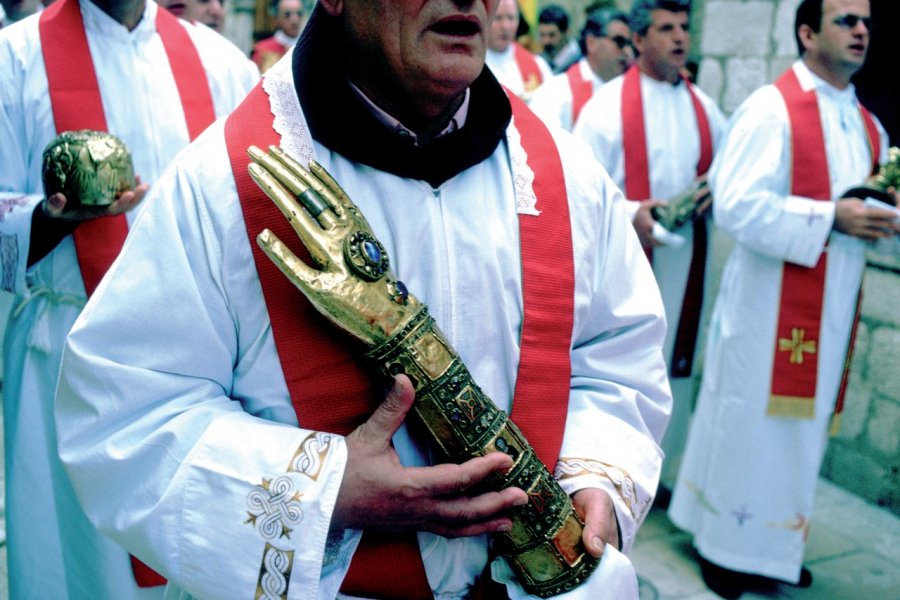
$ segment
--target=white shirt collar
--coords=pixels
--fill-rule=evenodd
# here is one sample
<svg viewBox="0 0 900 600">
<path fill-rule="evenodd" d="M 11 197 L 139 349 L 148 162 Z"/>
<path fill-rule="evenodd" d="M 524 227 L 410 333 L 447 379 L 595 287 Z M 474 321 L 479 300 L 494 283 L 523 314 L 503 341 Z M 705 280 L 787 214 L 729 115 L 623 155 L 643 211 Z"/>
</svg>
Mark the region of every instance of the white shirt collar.
<svg viewBox="0 0 900 600">
<path fill-rule="evenodd" d="M 364 100 L 374 116 L 383 124 L 399 135 L 409 137 L 415 145 L 418 145 L 418 138 L 417 134 L 405 126 L 397 119 L 386 112 L 378 106 L 369 98 L 365 94 L 361 89 L 351 82 L 349 82 L 352 89 L 360 98 Z M 466 120 L 469 106 L 470 96 L 470 91 L 467 87 L 463 101 L 460 106 L 451 118 L 447 126 L 435 137 L 437 138 L 449 134 L 463 127 Z"/>
</svg>

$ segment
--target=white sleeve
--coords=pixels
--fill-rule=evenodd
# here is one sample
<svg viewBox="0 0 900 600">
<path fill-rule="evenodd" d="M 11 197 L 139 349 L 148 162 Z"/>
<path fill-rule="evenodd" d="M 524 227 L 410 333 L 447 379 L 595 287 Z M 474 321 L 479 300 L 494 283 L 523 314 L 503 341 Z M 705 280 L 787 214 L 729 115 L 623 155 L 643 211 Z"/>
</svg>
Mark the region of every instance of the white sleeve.
<svg viewBox="0 0 900 600">
<path fill-rule="evenodd" d="M 745 102 L 732 117 L 722 145 L 716 154 L 710 173 L 710 188 L 715 199 L 714 218 L 717 226 L 747 248 L 764 255 L 809 267 L 815 265 L 824 249 L 833 225 L 835 203 L 823 202 L 790 194 L 790 128 L 784 103 L 780 95 L 772 85 L 758 91 Z"/>
<path fill-rule="evenodd" d="M 121 254 L 89 302 L 68 338 L 62 363 L 56 413 L 61 457 L 87 515 L 101 530 L 183 590 L 198 597 L 253 597 L 257 589 L 284 592 L 290 598 L 334 598 L 352 553 L 326 552 L 330 521 L 347 458 L 343 437 L 298 428 L 280 367 L 222 139 L 221 121 L 178 157 L 152 190 Z M 340 541 L 352 546 L 358 539 L 352 532 Z"/>
<path fill-rule="evenodd" d="M 584 157 L 581 172 L 594 171 L 591 178 L 566 176 L 573 210 L 573 239 L 583 241 L 575 244 L 576 284 L 576 316 L 573 337 L 571 393 L 564 440 L 555 474 L 569 494 L 589 486 L 606 490 L 614 501 L 622 535 L 622 548 L 627 551 L 655 496 L 662 456 L 658 445 L 669 419 L 672 402 L 662 350 L 666 327 L 661 297 L 650 267 L 626 214 L 622 194 L 598 164 Z"/>
</svg>

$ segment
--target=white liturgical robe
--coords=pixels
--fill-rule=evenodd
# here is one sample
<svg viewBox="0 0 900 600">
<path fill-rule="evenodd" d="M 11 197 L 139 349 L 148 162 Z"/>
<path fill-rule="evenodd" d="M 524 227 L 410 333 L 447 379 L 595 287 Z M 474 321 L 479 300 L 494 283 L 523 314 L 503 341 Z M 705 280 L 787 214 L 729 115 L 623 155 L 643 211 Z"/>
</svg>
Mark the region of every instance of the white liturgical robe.
<svg viewBox="0 0 900 600">
<path fill-rule="evenodd" d="M 651 198 L 664 201 L 675 199 L 691 187 L 697 176 L 697 166 L 700 155 L 700 136 L 690 95 L 683 81 L 676 85 L 656 80 L 642 73 L 640 79 L 647 149 Z M 622 95 L 624 76 L 619 76 L 602 86 L 585 105 L 574 128 L 574 134 L 589 144 L 598 160 L 607 170 L 615 183 L 625 189 L 625 170 L 623 148 Z M 693 228 L 685 226 L 676 232 L 685 238 L 685 243 L 679 246 L 669 245 L 653 248 L 653 270 L 662 295 L 669 327 L 664 347 L 664 357 L 671 363 L 673 350 L 687 284 L 693 245 Z M 674 403 L 672 417 L 663 443 L 666 459 L 663 469 L 663 482 L 670 486 L 674 481 L 688 430 L 694 391 L 693 377 L 671 378 Z M 694 90 L 701 102 L 709 123 L 714 152 L 718 149 L 726 120 L 714 102 L 695 85 Z M 633 220 L 640 202 L 629 201 L 626 205 Z"/>
<path fill-rule="evenodd" d="M 528 106 L 546 123 L 570 131 L 574 128 L 573 115 L 573 94 L 568 74 L 564 72 L 555 76 L 535 91 Z M 603 80 L 594 73 L 587 60 L 583 58 L 576 63 L 582 79 L 591 82 L 594 93 L 604 84 Z"/>
<path fill-rule="evenodd" d="M 187 150 L 157 186 L 124 251 L 74 327 L 63 359 L 57 408 L 62 456 L 86 509 L 100 528 L 162 573 L 186 595 L 201 597 L 253 597 L 259 583 L 290 598 L 334 599 L 360 535 L 354 530 L 329 536 L 329 525 L 347 458 L 343 437 L 300 429 L 288 395 L 223 140 L 223 127 L 218 123 Z M 397 276 L 424 302 L 483 390 L 503 411 L 509 409 L 518 365 L 522 302 L 517 210 L 534 210 L 529 173 L 514 125 L 490 157 L 434 187 L 423 181 L 399 176 L 350 160 L 309 137 L 287 57 L 266 73 L 264 83 L 283 148 L 302 162 L 314 156 L 338 180 L 364 214 L 387 251 Z M 661 303 L 617 190 L 585 148 L 570 139 L 558 139 L 569 195 L 576 279 L 571 394 L 558 474 L 566 491 L 601 486 L 614 500 L 626 552 L 651 503 L 661 458 L 657 442 L 665 426 L 671 402 L 660 348 L 664 332 Z M 488 561 L 485 537 L 451 539 L 419 532 L 419 543 L 429 582 L 437 598 L 463 598 Z M 610 548 L 597 573 L 569 597 L 636 597 L 636 581 L 629 561 Z M 289 575 L 279 579 L 263 561 L 268 541 L 286 526 L 291 534 L 276 541 L 290 553 Z M 403 426 L 393 440 L 404 465 L 427 465 L 432 459 Z M 510 579 L 502 559 L 492 569 L 497 580 Z M 516 583 L 508 584 L 513 598 L 526 597 Z M 129 497 L 127 505 L 109 494 L 113 489 Z M 516 188 L 511 168 L 522 175 Z"/>
<path fill-rule="evenodd" d="M 827 432 L 840 384 L 865 263 L 866 244 L 861 240 L 832 231 L 836 203 L 791 195 L 791 134 L 784 100 L 775 87 L 769 84 L 753 93 L 733 115 L 728 134 L 710 172 L 710 183 L 716 199 L 715 223 L 737 242 L 727 263 L 711 320 L 701 393 L 669 513 L 674 523 L 694 534 L 694 543 L 703 556 L 723 567 L 793 582 L 798 581 L 818 474 L 827 443 Z M 786 262 L 810 267 L 827 251 L 827 266 L 820 336 L 815 355 L 818 365 L 814 419 L 767 416 L 783 266 Z M 822 122 L 832 195 L 835 202 L 846 190 L 861 184 L 871 171 L 872 159 L 853 86 L 840 91 L 813 75 L 799 60 L 792 66 L 804 91 L 815 88 Z M 887 156 L 887 138 L 880 126 L 882 160 Z"/>
<path fill-rule="evenodd" d="M 52 252 L 28 269 L 26 263 L 31 244 L 31 214 L 44 195 L 41 179 L 41 152 L 56 135 L 38 29 L 39 14 L 0 30 L 0 178 L 1 289 L 16 295 L 4 343 L 4 378 L 3 385 L 10 596 L 14 598 L 126 598 L 162 592 L 136 589 L 127 553 L 91 527 L 79 506 L 57 455 L 52 408 L 63 341 L 86 299 L 72 236 L 66 237 Z M 151 185 L 189 139 L 179 97 L 164 49 L 155 27 L 157 3 L 148 1 L 140 23 L 130 32 L 92 3 L 82 0 L 81 9 L 109 130 L 123 140 L 132 153 L 135 172 Z M 256 68 L 231 42 L 207 28 L 182 22 L 197 49 L 207 74 L 217 115 L 227 115 L 259 78 Z M 140 209 L 127 214 L 131 222 Z"/>
</svg>

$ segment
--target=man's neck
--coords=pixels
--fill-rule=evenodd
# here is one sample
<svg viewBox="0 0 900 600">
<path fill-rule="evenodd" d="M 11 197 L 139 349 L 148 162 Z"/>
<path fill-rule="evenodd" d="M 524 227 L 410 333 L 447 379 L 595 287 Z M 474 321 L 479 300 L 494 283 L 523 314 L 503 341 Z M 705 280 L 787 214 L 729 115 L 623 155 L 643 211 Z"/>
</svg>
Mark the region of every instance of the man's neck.
<svg viewBox="0 0 900 600">
<path fill-rule="evenodd" d="M 127 28 L 129 31 L 134 29 L 140 21 L 146 5 L 146 0 L 92 0 L 97 6 L 115 20 Z"/>
<path fill-rule="evenodd" d="M 680 81 L 680 77 L 677 71 L 671 72 L 667 69 L 656 66 L 644 61 L 639 58 L 637 62 L 640 72 L 651 78 L 661 82 L 667 82 L 674 85 Z"/>
<path fill-rule="evenodd" d="M 845 73 L 839 70 L 831 69 L 825 65 L 811 57 L 808 54 L 803 56 L 803 62 L 810 70 L 814 74 L 837 89 L 842 90 L 846 89 L 850 84 L 853 73 Z"/>
</svg>

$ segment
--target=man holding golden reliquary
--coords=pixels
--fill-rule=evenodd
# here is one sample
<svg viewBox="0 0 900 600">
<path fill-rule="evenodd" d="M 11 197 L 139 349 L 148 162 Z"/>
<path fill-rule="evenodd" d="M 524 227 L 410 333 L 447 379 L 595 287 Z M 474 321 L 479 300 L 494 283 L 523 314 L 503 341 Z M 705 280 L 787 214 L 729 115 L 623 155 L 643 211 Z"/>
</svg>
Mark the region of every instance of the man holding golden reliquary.
<svg viewBox="0 0 900 600">
<path fill-rule="evenodd" d="M 849 191 L 860 186 L 887 158 L 887 138 L 880 124 L 858 101 L 850 78 L 863 64 L 869 44 L 870 6 L 868 0 L 804 0 L 797 7 L 795 30 L 800 58 L 773 83 L 757 90 L 737 110 L 710 173 L 710 186 L 716 199 L 715 224 L 735 239 L 711 320 L 707 358 L 698 405 L 669 513 L 675 523 L 693 533 L 706 583 L 721 596 L 734 599 L 761 576 L 807 587 L 813 581 L 802 563 L 818 473 L 827 445 L 829 424 L 837 426 L 858 306 L 867 242 L 895 237 L 900 229 L 892 208 L 875 208 Z"/>
<path fill-rule="evenodd" d="M 53 5 L 0 31 L 0 210 L 0 288 L 16 296 L 8 323 L 3 355 L 3 387 L 10 598 L 144 598 L 162 595 L 163 588 L 140 589 L 128 553 L 97 531 L 83 513 L 59 459 L 53 409 L 58 370 L 66 334 L 108 266 L 115 257 L 138 210 L 132 210 L 175 155 L 219 115 L 227 115 L 259 78 L 256 68 L 231 43 L 204 29 L 176 19 L 150 1 L 57 0 Z M 58 134 L 86 130 L 110 132 L 113 139 L 74 134 L 53 148 L 57 165 L 82 164 L 89 174 L 67 177 L 65 168 L 51 170 L 69 195 L 46 192 L 42 175 L 44 151 Z M 130 150 L 132 169 L 145 184 L 114 185 L 120 162 L 121 142 Z M 71 192 L 74 181 L 92 181 L 112 194 L 96 197 Z"/>
<path fill-rule="evenodd" d="M 690 53 L 691 0 L 635 0 L 630 13 L 632 37 L 639 58 L 631 68 L 599 89 L 583 108 L 573 133 L 590 145 L 598 159 L 625 193 L 633 225 L 651 261 L 664 303 L 669 328 L 664 347 L 673 395 L 673 414 L 661 446 L 665 454 L 662 477 L 663 485 L 672 488 L 688 431 L 694 395 L 699 328 L 702 321 L 704 292 L 710 252 L 706 212 L 711 200 L 703 182 L 725 126 L 725 118 L 712 99 L 681 75 Z M 656 211 L 686 206 L 696 216 L 677 228 Z"/>
<path fill-rule="evenodd" d="M 239 109 L 181 156 L 178 166 L 158 183 L 121 259 L 69 337 L 58 396 L 61 454 L 87 511 L 99 527 L 190 595 L 213 598 L 246 596 L 448 598 L 567 594 L 569 598 L 636 597 L 636 575 L 625 556 L 653 498 L 660 461 L 658 445 L 671 403 L 660 348 L 664 332 L 661 303 L 615 187 L 580 144 L 553 137 L 517 97 L 507 97 L 483 62 L 494 1 L 436 0 L 421 2 L 320 0 L 294 52 L 277 63 Z M 110 498 L 128 490 L 128 505 Z"/>
</svg>

